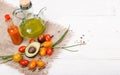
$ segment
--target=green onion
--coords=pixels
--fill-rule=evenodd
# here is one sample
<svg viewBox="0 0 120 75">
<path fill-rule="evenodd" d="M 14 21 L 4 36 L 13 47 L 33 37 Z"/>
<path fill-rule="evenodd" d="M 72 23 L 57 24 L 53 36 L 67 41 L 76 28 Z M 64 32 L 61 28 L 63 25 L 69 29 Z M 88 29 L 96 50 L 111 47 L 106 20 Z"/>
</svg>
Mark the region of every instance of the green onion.
<svg viewBox="0 0 120 75">
<path fill-rule="evenodd" d="M 59 39 L 59 40 L 55 42 L 52 46 L 53 49 L 58 43 L 59 45 L 60 41 L 61 43 L 62 41 L 67 34 L 69 30 L 69 26 L 68 28 L 64 33 Z"/>
<path fill-rule="evenodd" d="M 0 64 L 7 63 L 8 61 L 12 61 L 12 58 L 8 59 L 6 61 L 0 62 Z"/>
<path fill-rule="evenodd" d="M 58 40 L 59 41 L 57 41 L 53 44 L 51 48 L 59 48 L 69 51 L 73 52 L 77 52 L 79 50 L 72 50 L 68 49 L 68 48 L 77 46 L 82 45 L 85 43 L 78 44 L 67 46 L 55 47 L 56 45 L 63 41 L 64 38 L 67 34 L 69 30 L 69 26 L 68 28 L 64 33 Z"/>
<path fill-rule="evenodd" d="M 56 48 L 68 48 L 81 45 L 83 44 L 76 44 L 74 45 L 67 46 L 63 47 L 65 46 L 57 47 L 53 47 Z"/>
<path fill-rule="evenodd" d="M 78 46 L 82 45 L 84 44 L 74 44 L 76 45 L 65 46 L 57 47 L 53 47 L 55 48 L 59 48 L 69 51 L 73 52 L 77 52 L 79 50 L 71 50 L 67 48 Z"/>
<path fill-rule="evenodd" d="M 1 59 L 5 60 L 9 59 L 13 57 L 13 55 L 8 55 L 6 56 L 0 56 Z"/>
</svg>

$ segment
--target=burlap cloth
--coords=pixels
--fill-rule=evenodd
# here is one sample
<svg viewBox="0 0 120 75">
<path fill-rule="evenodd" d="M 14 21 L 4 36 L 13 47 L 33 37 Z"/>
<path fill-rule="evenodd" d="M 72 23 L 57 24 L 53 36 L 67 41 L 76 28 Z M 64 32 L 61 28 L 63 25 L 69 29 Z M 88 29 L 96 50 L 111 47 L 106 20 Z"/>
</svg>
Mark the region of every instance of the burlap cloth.
<svg viewBox="0 0 120 75">
<path fill-rule="evenodd" d="M 13 54 L 17 52 L 20 45 L 28 45 L 28 39 L 24 39 L 22 43 L 23 44 L 17 45 L 17 46 L 12 43 L 7 31 L 7 26 L 4 19 L 4 16 L 6 13 L 11 14 L 11 15 L 13 18 L 12 13 L 14 9 L 17 9 L 11 5 L 7 4 L 4 2 L 0 0 L 0 56 L 2 55 L 6 55 Z M 54 50 L 54 51 L 53 55 L 49 57 L 50 56 L 43 57 L 41 58 L 44 62 L 45 60 L 46 66 L 44 69 L 40 70 L 38 70 L 38 68 L 34 71 L 28 70 L 28 67 L 23 68 L 18 64 L 20 63 L 15 63 L 14 61 L 10 61 L 7 63 L 5 64 L 8 65 L 19 70 L 19 72 L 21 72 L 25 74 L 26 75 L 47 75 L 48 73 L 48 71 L 51 66 L 50 63 L 51 65 L 51 63 L 57 56 L 61 50 L 61 49 L 56 50 L 58 49 Z M 54 37 L 52 39 L 53 43 L 54 42 L 59 39 L 62 34 L 64 33 L 65 29 L 65 28 L 60 25 L 56 24 L 52 22 L 48 21 L 46 24 L 46 29 L 45 33 L 48 33 L 54 35 Z M 60 43 L 59 46 L 63 45 L 65 46 L 67 40 L 65 39 L 71 35 L 71 33 L 68 33 L 63 42 Z M 15 24 L 18 25 L 19 25 L 19 22 L 21 21 L 14 19 L 13 19 Z M 36 56 L 35 58 L 26 58 L 25 56 L 23 57 L 29 60 L 34 59 L 40 59 Z M 1 63 L 3 61 L 1 60 L 0 60 Z"/>
</svg>

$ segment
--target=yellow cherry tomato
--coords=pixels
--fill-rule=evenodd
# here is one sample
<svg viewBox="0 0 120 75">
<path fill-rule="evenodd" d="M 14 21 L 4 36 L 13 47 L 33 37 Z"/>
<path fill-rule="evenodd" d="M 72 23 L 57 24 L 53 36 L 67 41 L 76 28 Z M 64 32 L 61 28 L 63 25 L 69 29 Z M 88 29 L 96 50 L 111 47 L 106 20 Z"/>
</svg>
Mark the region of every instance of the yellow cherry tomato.
<svg viewBox="0 0 120 75">
<path fill-rule="evenodd" d="M 44 47 L 51 47 L 53 45 L 52 41 L 46 41 L 41 45 Z"/>
<path fill-rule="evenodd" d="M 36 60 L 32 60 L 29 64 L 29 69 L 35 69 L 37 65 L 37 61 Z"/>
<path fill-rule="evenodd" d="M 40 48 L 39 56 L 40 55 L 41 56 L 45 56 L 46 54 L 47 49 L 44 47 Z"/>
<path fill-rule="evenodd" d="M 42 68 L 43 67 L 45 66 L 45 62 L 41 60 L 38 60 L 37 63 L 38 66 Z"/>
<path fill-rule="evenodd" d="M 23 57 L 22 56 L 20 53 L 17 53 L 13 55 L 13 60 L 16 62 L 20 62 L 18 61 L 22 60 Z"/>
</svg>

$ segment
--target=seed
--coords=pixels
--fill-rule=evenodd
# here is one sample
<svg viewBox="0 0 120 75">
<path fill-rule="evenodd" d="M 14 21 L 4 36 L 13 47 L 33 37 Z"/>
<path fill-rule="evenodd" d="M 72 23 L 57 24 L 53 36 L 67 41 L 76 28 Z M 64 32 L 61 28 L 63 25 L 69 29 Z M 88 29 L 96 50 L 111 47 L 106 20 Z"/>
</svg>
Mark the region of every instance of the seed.
<svg viewBox="0 0 120 75">
<path fill-rule="evenodd" d="M 36 50 L 36 48 L 34 47 L 30 47 L 28 51 L 30 53 L 34 53 Z"/>
</svg>

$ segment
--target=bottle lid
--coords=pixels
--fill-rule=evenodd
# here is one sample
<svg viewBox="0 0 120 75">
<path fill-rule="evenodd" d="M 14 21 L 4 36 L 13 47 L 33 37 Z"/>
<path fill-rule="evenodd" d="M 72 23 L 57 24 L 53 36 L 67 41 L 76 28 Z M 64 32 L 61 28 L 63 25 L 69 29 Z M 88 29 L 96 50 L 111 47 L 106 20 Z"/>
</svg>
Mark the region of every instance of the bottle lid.
<svg viewBox="0 0 120 75">
<path fill-rule="evenodd" d="M 20 0 L 20 5 L 24 8 L 26 8 L 30 6 L 31 1 L 29 0 Z"/>
<path fill-rule="evenodd" d="M 10 20 L 11 18 L 9 14 L 5 14 L 5 20 Z"/>
</svg>

